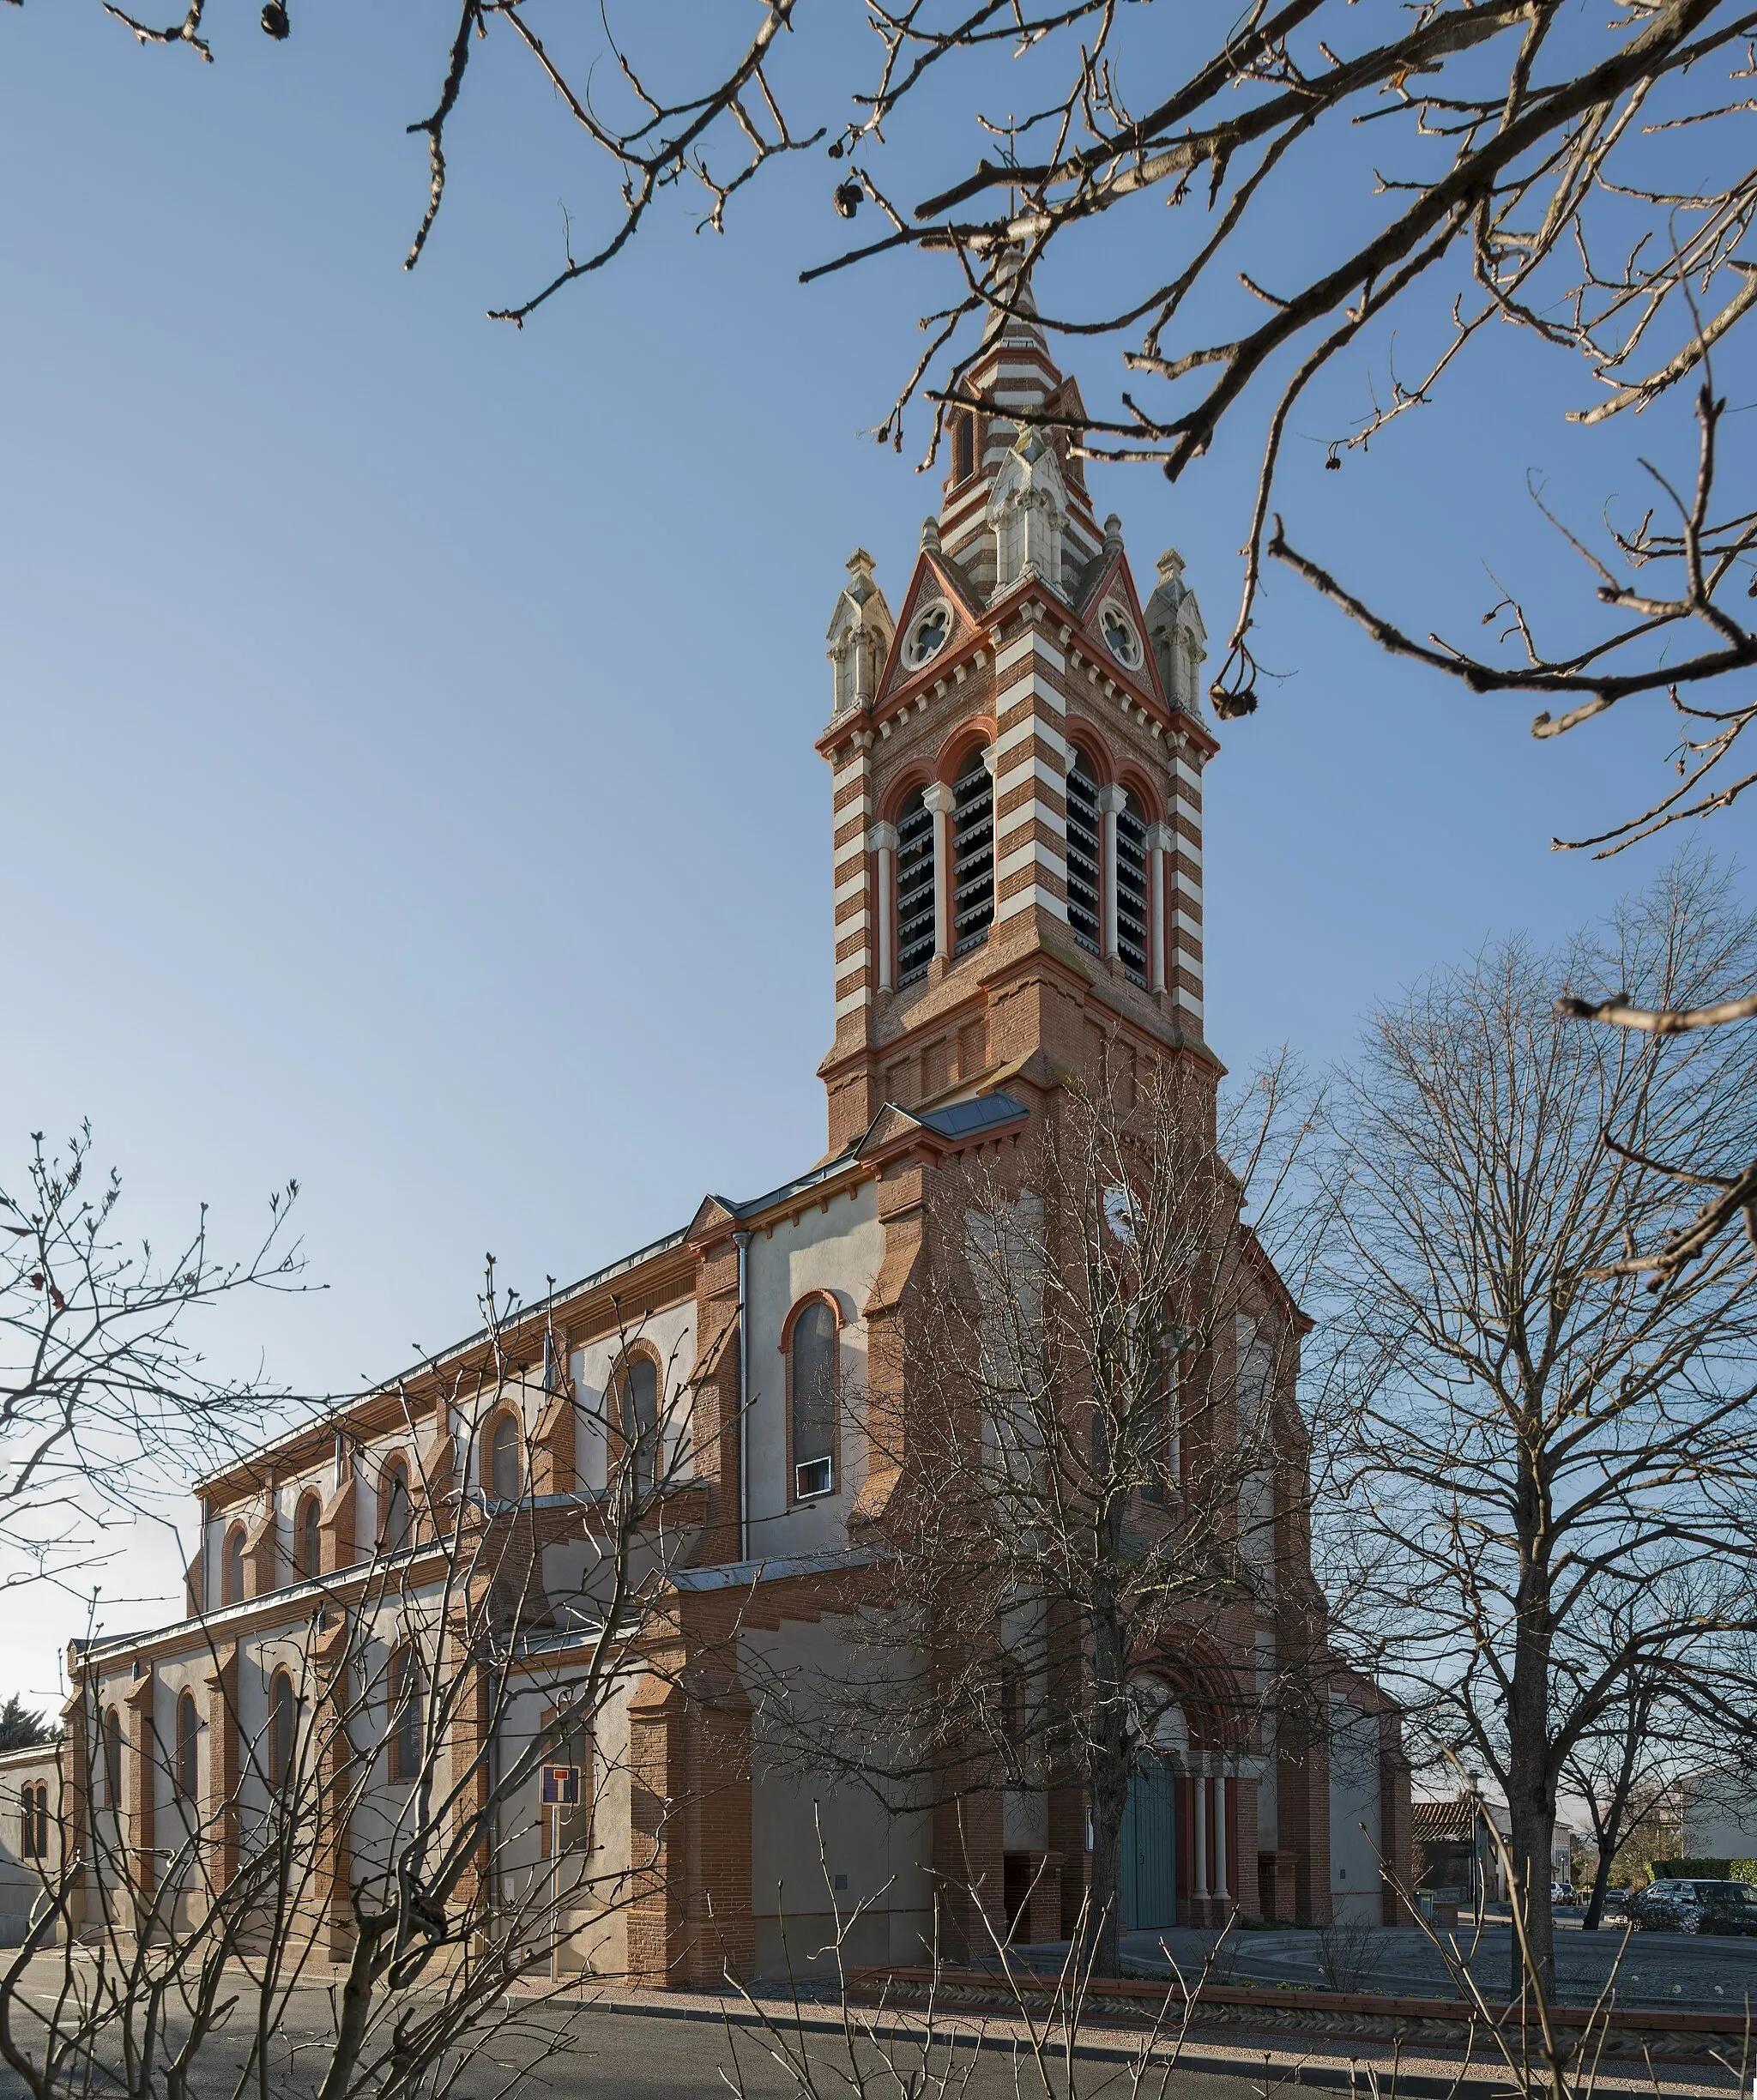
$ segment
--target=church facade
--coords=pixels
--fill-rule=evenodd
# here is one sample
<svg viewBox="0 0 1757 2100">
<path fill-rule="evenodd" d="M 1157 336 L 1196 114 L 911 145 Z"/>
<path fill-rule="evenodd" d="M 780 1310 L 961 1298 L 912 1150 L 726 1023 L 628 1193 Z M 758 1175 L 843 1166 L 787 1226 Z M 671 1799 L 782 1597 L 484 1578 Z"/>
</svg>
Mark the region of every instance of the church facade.
<svg viewBox="0 0 1757 2100">
<path fill-rule="evenodd" d="M 1112 1092 L 1169 1067 L 1211 1097 L 1222 1071 L 1204 1033 L 1203 787 L 1217 747 L 1199 705 L 1203 622 L 1174 552 L 1140 596 L 1114 516 L 1100 522 L 1054 416 L 1079 420 L 1078 395 L 1026 311 L 993 327 L 966 384 L 984 409 L 952 417 L 945 494 L 893 606 L 864 551 L 851 558 L 829 629 L 833 711 L 820 737 L 833 806 L 834 1039 L 822 1064 L 829 1128 L 824 1158 L 761 1196 L 705 1198 L 676 1232 L 198 1483 L 200 1531 L 185 1618 L 153 1632 L 75 1646 L 64 1745 L 0 1759 L 0 1904 L 22 1916 L 43 1880 L 79 1853 L 72 1930 L 124 1896 L 175 1926 L 238 1874 L 326 1701 L 342 1717 L 314 1758 L 301 1894 L 334 1958 L 346 1954 L 360 1887 L 393 1872 L 414 1800 L 438 1787 L 451 1824 L 480 1832 L 448 1898 L 492 1916 L 545 1889 L 566 1917 L 560 1960 L 655 1987 L 781 1971 L 856 1910 L 850 1959 L 916 1962 L 951 1908 L 950 1946 L 980 1940 L 982 1920 L 1040 1941 L 1071 1933 L 1085 1890 L 1087 1817 L 1075 1786 L 895 1811 L 858 1788 L 814 1784 L 765 1740 L 764 1686 L 832 1669 L 898 1498 L 906 1461 L 863 1425 L 919 1406 L 898 1343 L 945 1253 L 932 1228 L 935 1183 L 957 1164 L 1019 1152 L 1070 1078 Z M 1162 1774 L 1165 1813 L 1133 1819 L 1126 1927 L 1398 1914 L 1380 1862 L 1407 1876 L 1410 1796 L 1392 1713 L 1370 1685 L 1331 1669 L 1325 1692 L 1338 1730 L 1278 1731 L 1272 1711 L 1241 1726 L 1187 1712 Z M 1299 1453 L 1271 1508 L 1277 1560 L 1301 1577 L 1245 1612 L 1253 1652 L 1314 1640 Z M 651 1511 L 613 1553 L 606 1510 L 629 1484 Z M 577 1728 L 553 1735 L 555 1716 L 584 1675 L 596 1687 Z M 1234 1341 L 1220 1337 L 1207 1376 L 1238 1378 Z M 1295 1318 L 1269 1276 L 1262 1317 Z M 546 1729 L 554 1742 L 528 1772 L 519 1761 Z"/>
</svg>

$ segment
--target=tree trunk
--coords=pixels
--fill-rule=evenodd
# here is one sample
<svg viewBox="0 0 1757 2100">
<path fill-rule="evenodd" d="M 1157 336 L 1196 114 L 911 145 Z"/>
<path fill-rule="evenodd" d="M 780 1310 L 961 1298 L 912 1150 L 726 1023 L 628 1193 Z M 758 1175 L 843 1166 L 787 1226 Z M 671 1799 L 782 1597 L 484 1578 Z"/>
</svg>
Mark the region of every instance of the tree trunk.
<svg viewBox="0 0 1757 2100">
<path fill-rule="evenodd" d="M 1532 1457 L 1542 1443 L 1541 1402 L 1534 1402 L 1524 1426 L 1515 1518 L 1521 1566 L 1516 1606 L 1512 1667 L 1506 1705 L 1507 1749 L 1506 1779 L 1511 1830 L 1511 1899 L 1516 1916 L 1510 1945 L 1509 1999 L 1517 2000 L 1530 1990 L 1549 2004 L 1555 1994 L 1554 1918 L 1551 1898 L 1550 1852 L 1555 1825 L 1555 1792 L 1549 1729 L 1550 1656 L 1553 1633 L 1552 1602 L 1546 1554 L 1553 1530 L 1549 1496 Z M 1524 1946 L 1518 1927 L 1524 1922 Z"/>
<path fill-rule="evenodd" d="M 1094 1717 L 1089 1755 L 1089 1799 L 1093 1825 L 1087 1945 L 1093 1974 L 1114 1976 L 1120 1972 L 1120 1846 L 1133 1753 L 1126 1720 L 1124 1648 L 1118 1629 L 1101 1620 L 1093 1627 L 1092 1685 Z"/>
<path fill-rule="evenodd" d="M 1582 1918 L 1581 1930 L 1596 1931 L 1601 1925 L 1604 1902 L 1613 1862 L 1610 1850 L 1601 1844 L 1598 1854 L 1598 1862 L 1588 1904 Z"/>
</svg>

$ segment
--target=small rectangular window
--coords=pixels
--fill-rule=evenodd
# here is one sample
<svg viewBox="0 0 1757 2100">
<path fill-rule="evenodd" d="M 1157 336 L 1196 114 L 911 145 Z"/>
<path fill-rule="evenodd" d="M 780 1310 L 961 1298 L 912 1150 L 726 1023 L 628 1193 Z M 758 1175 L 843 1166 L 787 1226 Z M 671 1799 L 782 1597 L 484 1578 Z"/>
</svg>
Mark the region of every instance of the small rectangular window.
<svg viewBox="0 0 1757 2100">
<path fill-rule="evenodd" d="M 827 1494 L 834 1491 L 833 1459 L 826 1456 L 800 1463 L 795 1468 L 795 1500 L 803 1500 Z"/>
</svg>

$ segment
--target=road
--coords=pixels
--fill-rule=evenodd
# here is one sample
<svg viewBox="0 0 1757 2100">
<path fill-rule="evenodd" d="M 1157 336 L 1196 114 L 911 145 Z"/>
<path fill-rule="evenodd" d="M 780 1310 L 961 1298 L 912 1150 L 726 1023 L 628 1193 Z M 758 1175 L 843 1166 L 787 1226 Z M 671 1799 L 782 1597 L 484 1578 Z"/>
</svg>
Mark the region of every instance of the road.
<svg viewBox="0 0 1757 2100">
<path fill-rule="evenodd" d="M 508 2023 L 483 2043 L 450 2092 L 458 2100 L 491 2100 L 512 2092 L 523 2100 L 722 2100 L 738 2094 L 755 2100 L 848 2100 L 855 2089 L 848 2053 L 836 2032 L 789 2036 L 794 2049 L 803 2047 L 807 2069 L 804 2079 L 778 2063 L 761 2032 L 746 2028 L 728 2032 L 718 2021 L 649 2016 L 589 2006 L 565 2017 L 543 2007 L 513 2007 Z M 1016 2083 L 1014 2061 L 1005 2049 L 960 2048 L 954 2065 L 941 2052 L 935 2067 L 946 2083 L 921 2079 L 921 2053 L 895 2044 L 903 2079 L 886 2073 L 877 2049 L 866 2044 L 857 2054 L 866 2100 L 904 2100 L 904 2095 L 939 2092 L 951 2100 L 1011 2100 L 1044 2091 L 1029 2073 Z M 321 2068 L 323 2043 L 331 2031 L 325 1992 L 301 1990 L 292 2016 L 279 2027 L 276 2071 L 269 2085 L 275 2100 L 310 2094 Z M 1148 2089 L 1162 2100 L 1260 2100 L 1260 2080 L 1174 2073 L 1162 2086 L 1156 2073 Z M 204 2049 L 192 2085 L 196 2100 L 229 2100 L 241 2056 L 237 2043 L 221 2036 Z M 1077 2065 L 1076 2100 L 1127 2100 L 1132 2090 L 1126 2063 L 1087 2060 Z M 27 2088 L 0 2063 L 0 2100 L 22 2100 Z"/>
</svg>

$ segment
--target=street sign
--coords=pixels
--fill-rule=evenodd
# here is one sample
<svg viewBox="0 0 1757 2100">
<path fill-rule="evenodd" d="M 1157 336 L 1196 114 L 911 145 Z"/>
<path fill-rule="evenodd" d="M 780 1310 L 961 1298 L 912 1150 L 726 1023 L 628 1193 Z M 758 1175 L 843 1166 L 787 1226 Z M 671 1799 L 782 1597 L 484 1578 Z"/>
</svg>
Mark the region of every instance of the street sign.
<svg viewBox="0 0 1757 2100">
<path fill-rule="evenodd" d="M 574 1807 L 579 1805 L 581 1771 L 579 1766 L 552 1765 L 541 1767 L 541 1799 L 544 1806 Z"/>
</svg>

